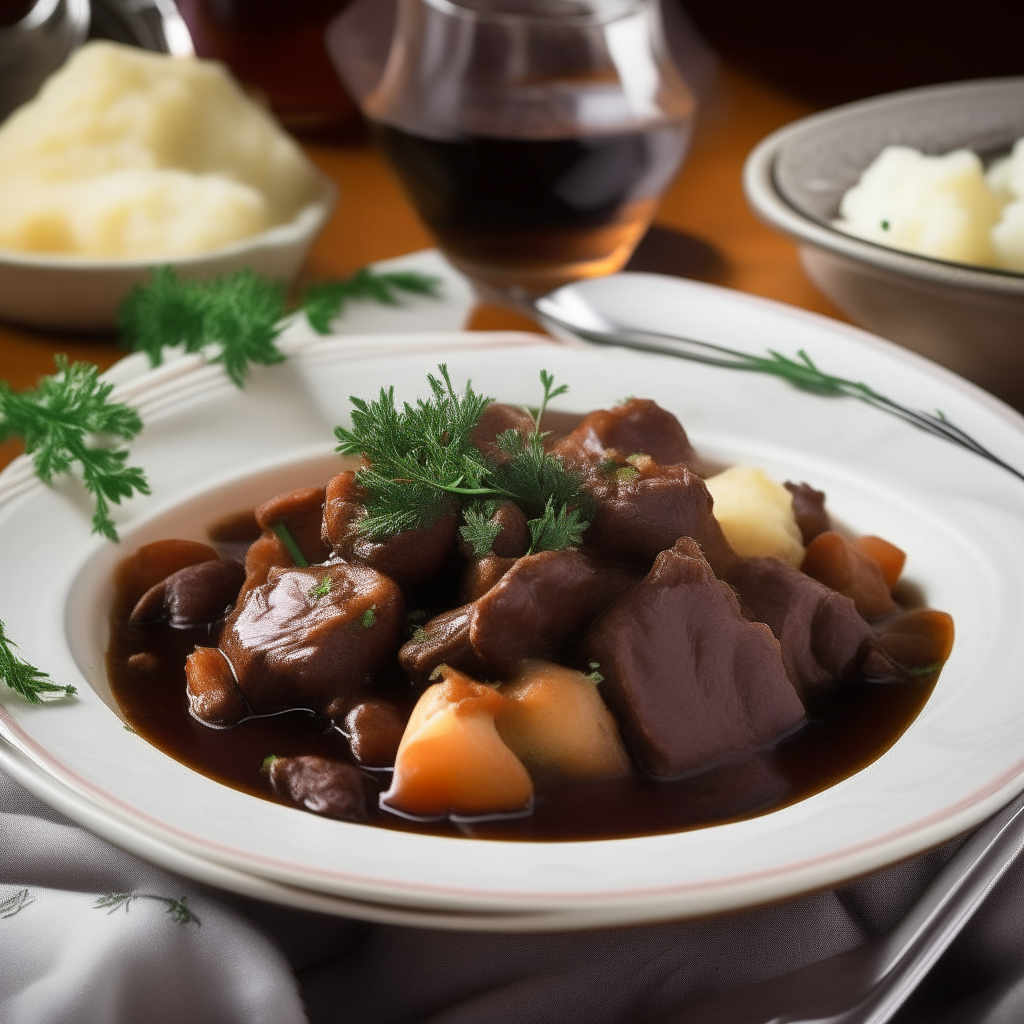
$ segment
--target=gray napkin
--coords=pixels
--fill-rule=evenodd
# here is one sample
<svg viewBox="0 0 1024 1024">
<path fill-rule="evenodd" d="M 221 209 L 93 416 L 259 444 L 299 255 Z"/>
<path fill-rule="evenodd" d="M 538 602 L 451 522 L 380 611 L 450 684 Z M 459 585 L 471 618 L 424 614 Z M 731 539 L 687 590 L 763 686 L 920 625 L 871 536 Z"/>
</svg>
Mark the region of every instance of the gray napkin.
<svg viewBox="0 0 1024 1024">
<path fill-rule="evenodd" d="M 224 893 L 159 870 L 74 826 L 0 773 L 0 1024 L 354 1024 L 634 1024 L 648 1017 L 804 966 L 890 930 L 961 842 L 957 841 L 842 888 L 765 908 L 698 922 L 566 934 L 506 935 L 443 932 L 373 925 L 291 910 Z M 1024 1020 L 1024 871 L 1024 865 L 1010 872 L 897 1020 L 903 1024 L 1018 1024 Z"/>
</svg>

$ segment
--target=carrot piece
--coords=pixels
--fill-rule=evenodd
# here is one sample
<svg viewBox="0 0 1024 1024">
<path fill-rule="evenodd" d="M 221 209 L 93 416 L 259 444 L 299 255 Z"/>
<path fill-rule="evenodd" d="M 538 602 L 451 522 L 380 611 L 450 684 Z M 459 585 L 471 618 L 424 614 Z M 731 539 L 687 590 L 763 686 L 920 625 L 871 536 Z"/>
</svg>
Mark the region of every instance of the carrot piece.
<svg viewBox="0 0 1024 1024">
<path fill-rule="evenodd" d="M 901 549 L 880 537 L 868 535 L 858 538 L 856 542 L 857 547 L 879 565 L 886 583 L 891 590 L 897 583 L 905 565 L 906 555 Z"/>
</svg>

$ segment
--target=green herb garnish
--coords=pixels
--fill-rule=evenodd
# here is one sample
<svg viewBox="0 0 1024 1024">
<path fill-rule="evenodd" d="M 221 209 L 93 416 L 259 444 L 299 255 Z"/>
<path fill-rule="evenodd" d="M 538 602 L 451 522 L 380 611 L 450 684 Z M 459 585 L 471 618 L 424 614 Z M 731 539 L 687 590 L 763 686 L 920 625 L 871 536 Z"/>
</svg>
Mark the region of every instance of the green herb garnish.
<svg viewBox="0 0 1024 1024">
<path fill-rule="evenodd" d="M 375 606 L 371 606 L 365 610 L 361 618 L 361 625 L 366 629 L 370 629 L 375 625 L 377 616 Z"/>
<path fill-rule="evenodd" d="M 503 498 L 515 502 L 526 514 L 544 522 L 536 527 L 544 543 L 568 546 L 589 525 L 584 517 L 589 505 L 578 478 L 544 449 L 540 420 L 549 401 L 567 391 L 566 385 L 555 387 L 552 375 L 541 370 L 544 397 L 534 416 L 534 429 L 527 435 L 512 429 L 496 438 L 497 447 L 509 460 L 497 467 L 471 443 L 472 431 L 492 399 L 476 393 L 469 381 L 460 394 L 453 386 L 446 365 L 440 365 L 439 376 L 427 375 L 433 398 L 396 408 L 393 388 L 383 389 L 373 403 L 352 396 L 352 427 L 336 427 L 339 454 L 364 456 L 366 464 L 356 472 L 357 481 L 365 489 L 367 514 L 359 528 L 373 539 L 385 539 L 405 530 L 426 527 L 457 506 L 468 512 L 469 542 L 482 550 L 487 536 L 484 520 L 492 517 L 480 503 Z"/>
<path fill-rule="evenodd" d="M 275 533 L 283 543 L 298 567 L 303 568 L 308 568 L 309 564 L 287 527 L 283 522 L 276 522 L 273 527 Z"/>
<path fill-rule="evenodd" d="M 594 684 L 598 685 L 603 682 L 605 677 L 600 673 L 600 664 L 596 661 L 590 661 L 588 664 L 589 669 L 591 670 L 585 677 Z"/>
<path fill-rule="evenodd" d="M 414 272 L 398 272 L 378 273 L 364 267 L 346 280 L 323 282 L 309 286 L 303 294 L 301 305 L 311 326 L 320 334 L 329 334 L 331 322 L 343 313 L 347 303 L 356 300 L 368 300 L 391 306 L 399 304 L 398 294 L 403 293 L 433 297 L 438 295 L 440 279 Z"/>
<path fill-rule="evenodd" d="M 155 269 L 150 284 L 136 285 L 120 306 L 118 321 L 124 347 L 147 354 L 154 367 L 162 362 L 164 349 L 181 347 L 188 353 L 205 353 L 211 362 L 220 362 L 235 385 L 242 387 L 251 364 L 273 365 L 286 359 L 275 342 L 287 324 L 288 309 L 283 286 L 258 275 L 250 267 L 210 281 L 179 280 L 173 268 L 166 266 Z M 331 322 L 352 299 L 367 299 L 395 306 L 398 292 L 437 295 L 438 279 L 413 272 L 377 273 L 365 267 L 349 279 L 312 285 L 305 292 L 300 308 L 306 313 L 312 327 L 320 333 L 328 333 Z"/>
<path fill-rule="evenodd" d="M 328 596 L 332 589 L 333 585 L 333 577 L 329 576 L 325 576 L 320 582 L 310 589 L 309 594 L 310 599 L 315 601 Z"/>
<path fill-rule="evenodd" d="M 31 703 L 36 704 L 67 698 L 75 695 L 77 691 L 74 686 L 65 686 L 54 683 L 49 675 L 26 662 L 16 654 L 17 646 L 6 634 L 4 623 L 0 620 L 0 676 L 7 686 Z"/>
<path fill-rule="evenodd" d="M 64 355 L 54 357 L 58 373 L 42 378 L 35 389 L 17 392 L 0 379 L 0 442 L 13 438 L 20 438 L 39 478 L 48 485 L 56 475 L 71 472 L 77 464 L 78 474 L 94 501 L 93 532 L 117 541 L 117 533 L 110 515 L 110 503 L 116 504 L 136 492 L 149 494 L 145 473 L 140 468 L 127 466 L 128 450 L 116 446 L 116 441 L 131 441 L 143 427 L 138 412 L 124 404 L 108 401 L 113 384 L 99 382 L 97 366 L 81 362 L 69 363 Z"/>
<path fill-rule="evenodd" d="M 494 508 L 493 503 L 486 502 L 466 508 L 463 513 L 465 524 L 460 529 L 460 536 L 472 549 L 473 556 L 478 559 L 483 558 L 491 552 L 494 541 L 503 529 L 501 524 L 493 520 Z"/>
</svg>

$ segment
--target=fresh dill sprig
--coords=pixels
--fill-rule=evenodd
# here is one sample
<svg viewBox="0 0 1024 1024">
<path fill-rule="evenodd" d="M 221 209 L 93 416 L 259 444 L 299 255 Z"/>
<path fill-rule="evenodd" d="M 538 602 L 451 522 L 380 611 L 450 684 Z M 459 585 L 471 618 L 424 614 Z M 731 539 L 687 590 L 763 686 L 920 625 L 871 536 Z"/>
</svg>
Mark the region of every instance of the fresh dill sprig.
<svg viewBox="0 0 1024 1024">
<path fill-rule="evenodd" d="M 16 654 L 17 646 L 7 635 L 4 623 L 0 620 L 0 676 L 9 688 L 13 690 L 30 703 L 36 704 L 68 698 L 75 695 L 77 691 L 75 686 L 55 684 L 49 675 L 33 666 Z"/>
<path fill-rule="evenodd" d="M 191 923 L 201 926 L 201 921 L 188 905 L 186 896 L 175 899 L 154 894 L 138 893 L 107 893 L 97 899 L 93 905 L 94 909 L 106 909 L 109 915 L 123 908 L 127 914 L 133 902 L 140 899 L 154 900 L 164 904 L 167 912 L 176 923 L 183 925 Z"/>
<path fill-rule="evenodd" d="M 69 363 L 66 356 L 54 357 L 58 373 L 42 378 L 35 389 L 17 392 L 0 379 L 0 442 L 16 437 L 22 440 L 26 454 L 32 458 L 36 474 L 45 483 L 50 484 L 55 476 L 72 471 L 77 463 L 82 481 L 94 500 L 93 532 L 117 541 L 117 533 L 110 515 L 110 503 L 117 504 L 136 493 L 149 494 L 149 488 L 142 468 L 127 466 L 128 450 L 116 446 L 116 441 L 131 441 L 143 427 L 138 412 L 124 404 L 108 401 L 113 384 L 99 382 L 97 366 L 81 362 Z"/>
<path fill-rule="evenodd" d="M 496 439 L 497 448 L 508 459 L 501 466 L 493 464 L 471 443 L 472 431 L 492 400 L 474 391 L 469 381 L 461 393 L 455 391 L 446 364 L 438 367 L 439 376 L 427 374 L 433 398 L 397 409 L 393 388 L 383 389 L 373 403 L 353 396 L 352 428 L 336 427 L 339 454 L 364 456 L 365 465 L 357 471 L 356 479 L 365 490 L 367 514 L 359 528 L 373 539 L 384 539 L 408 529 L 426 527 L 457 506 L 462 508 L 466 523 L 462 536 L 478 551 L 488 552 L 498 531 L 486 522 L 494 513 L 480 504 L 488 499 L 509 499 L 536 520 L 533 550 L 557 550 L 580 542 L 590 506 L 579 479 L 545 449 L 540 420 L 550 400 L 568 391 L 566 385 L 555 386 L 551 373 L 540 371 L 544 397 L 534 413 L 534 429 L 527 434 L 509 429 Z"/>
<path fill-rule="evenodd" d="M 377 273 L 367 268 L 363 268 L 348 279 L 311 284 L 305 291 L 300 304 L 312 328 L 320 334 L 328 334 L 332 321 L 342 314 L 349 302 L 357 300 L 369 300 L 392 306 L 399 305 L 399 293 L 437 297 L 441 282 L 439 278 L 408 271 Z"/>
<path fill-rule="evenodd" d="M 353 407 L 351 428 L 335 427 L 339 454 L 363 455 L 368 464 L 356 472 L 357 481 L 367 492 L 367 515 L 360 528 L 372 538 L 385 538 L 406 530 L 428 526 L 452 508 L 453 496 L 474 498 L 493 496 L 493 490 L 482 486 L 483 477 L 488 471 L 488 463 L 470 441 L 472 431 L 491 399 L 475 392 L 468 381 L 461 394 L 455 391 L 446 364 L 438 367 L 440 376 L 427 375 L 433 398 L 418 400 L 415 406 L 405 403 L 401 411 L 396 407 L 393 388 L 381 389 L 378 399 L 369 403 L 355 396 L 350 398 Z"/>
<path fill-rule="evenodd" d="M 756 355 L 709 342 L 659 331 L 631 329 L 618 333 L 585 328 L 562 319 L 545 306 L 542 311 L 545 317 L 579 337 L 597 344 L 616 347 L 625 346 L 728 369 L 767 374 L 781 378 L 800 390 L 826 397 L 853 398 L 903 421 L 933 436 L 963 448 L 989 461 L 1022 480 L 1024 473 L 1005 462 L 960 428 L 951 423 L 941 410 L 931 412 L 909 408 L 883 395 L 864 382 L 851 380 L 830 374 L 820 369 L 802 348 L 794 358 L 769 348 L 766 355 Z"/>
<path fill-rule="evenodd" d="M 147 354 L 153 367 L 161 364 L 165 349 L 181 348 L 188 353 L 205 353 L 210 361 L 222 363 L 230 379 L 241 388 L 252 364 L 273 365 L 286 359 L 276 344 L 289 312 L 283 286 L 247 268 L 207 281 L 179 280 L 172 266 L 157 267 L 149 284 L 135 286 L 119 308 L 118 323 L 123 347 Z M 317 333 L 328 333 L 331 321 L 353 300 L 362 299 L 396 306 L 399 292 L 437 296 L 440 280 L 413 272 L 378 273 L 364 267 L 348 279 L 311 285 L 305 292 L 300 307 Z"/>
</svg>

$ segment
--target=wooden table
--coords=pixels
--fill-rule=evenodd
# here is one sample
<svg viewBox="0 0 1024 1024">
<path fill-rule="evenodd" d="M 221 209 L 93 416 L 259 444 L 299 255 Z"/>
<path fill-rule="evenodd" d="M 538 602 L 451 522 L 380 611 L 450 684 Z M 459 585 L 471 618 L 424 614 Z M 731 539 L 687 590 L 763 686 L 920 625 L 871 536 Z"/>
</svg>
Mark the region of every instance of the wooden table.
<svg viewBox="0 0 1024 1024">
<path fill-rule="evenodd" d="M 843 317 L 809 282 L 798 265 L 795 247 L 756 221 L 743 199 L 740 177 L 743 160 L 756 142 L 780 125 L 811 112 L 810 108 L 732 69 L 722 68 L 714 100 L 703 109 L 691 152 L 662 205 L 656 222 L 690 237 L 693 249 L 704 255 L 695 264 L 696 275 L 715 283 L 780 300 L 832 316 Z M 332 219 L 312 250 L 306 273 L 312 280 L 346 275 L 367 263 L 426 247 L 433 243 L 379 153 L 367 146 L 330 148 L 309 146 L 310 157 L 340 186 L 340 201 Z M 0 376 L 18 389 L 34 385 L 39 376 L 53 371 L 53 354 L 65 351 L 71 358 L 92 361 L 104 369 L 123 355 L 112 336 L 59 335 L 0 323 Z M 472 315 L 469 326 L 476 329 L 539 328 L 513 312 L 480 305 Z M 17 443 L 0 444 L 0 468 L 20 452 Z"/>
</svg>

